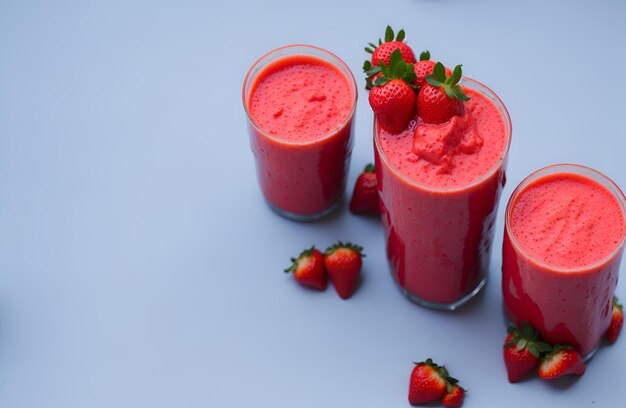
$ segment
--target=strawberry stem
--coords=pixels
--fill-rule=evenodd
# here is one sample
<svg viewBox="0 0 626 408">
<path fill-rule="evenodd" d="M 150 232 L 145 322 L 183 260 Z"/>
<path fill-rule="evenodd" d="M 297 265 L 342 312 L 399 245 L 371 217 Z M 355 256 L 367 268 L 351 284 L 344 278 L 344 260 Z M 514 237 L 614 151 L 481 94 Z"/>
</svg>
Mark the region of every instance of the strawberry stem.
<svg viewBox="0 0 626 408">
<path fill-rule="evenodd" d="M 304 258 L 312 255 L 314 250 L 315 250 L 315 246 L 312 246 L 311 248 L 303 250 L 299 255 L 297 258 L 289 258 L 292 263 L 288 268 L 284 269 L 285 274 L 286 273 L 293 272 L 297 267 L 300 260 Z"/>
<path fill-rule="evenodd" d="M 363 247 L 347 242 L 345 243 L 341 241 L 338 241 L 338 242 L 327 248 L 325 252 L 326 255 L 329 255 L 336 251 L 337 249 L 344 248 L 352 250 L 358 253 L 361 257 L 365 257 L 366 255 L 361 251 L 363 251 Z"/>
<path fill-rule="evenodd" d="M 432 86 L 437 87 L 443 87 L 446 94 L 450 99 L 457 99 L 461 101 L 467 101 L 470 99 L 458 84 L 462 77 L 462 65 L 460 64 L 455 67 L 451 76 L 446 76 L 445 68 L 441 62 L 437 62 L 433 70 L 433 74 L 429 75 L 425 77 L 426 82 Z"/>
<path fill-rule="evenodd" d="M 396 49 L 391 53 L 390 58 L 389 65 L 385 65 L 381 60 L 380 67 L 380 72 L 383 74 L 376 79 L 371 86 L 382 86 L 391 80 L 398 79 L 402 80 L 416 89 L 412 83 L 417 79 L 414 70 L 414 63 L 406 63 L 403 59 L 400 49 Z"/>
<path fill-rule="evenodd" d="M 503 347 L 508 348 L 515 346 L 520 351 L 527 349 L 534 356 L 538 358 L 542 355 L 553 351 L 553 348 L 548 344 L 544 342 L 540 339 L 539 334 L 527 321 L 523 321 L 520 329 L 516 327 L 510 327 L 507 329 L 508 333 L 514 336 Z"/>
<path fill-rule="evenodd" d="M 380 72 L 380 67 L 374 66 L 369 60 L 365 60 L 363 67 L 363 70 L 368 77 L 376 74 Z M 379 37 L 378 41 L 378 45 L 370 42 L 367 47 L 364 48 L 365 52 L 369 54 L 373 54 L 377 47 L 384 43 Z M 388 25 L 385 31 L 385 42 L 389 42 L 394 41 L 394 32 L 392 28 Z M 395 41 L 399 42 L 403 42 L 405 38 L 405 32 L 402 28 L 395 37 Z"/>
</svg>

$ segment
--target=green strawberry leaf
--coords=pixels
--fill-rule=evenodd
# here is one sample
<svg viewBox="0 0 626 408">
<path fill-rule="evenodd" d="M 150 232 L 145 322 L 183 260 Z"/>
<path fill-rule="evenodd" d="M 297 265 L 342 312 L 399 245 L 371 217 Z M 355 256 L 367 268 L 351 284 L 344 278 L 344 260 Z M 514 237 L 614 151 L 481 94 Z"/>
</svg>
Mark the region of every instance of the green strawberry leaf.
<svg viewBox="0 0 626 408">
<path fill-rule="evenodd" d="M 459 100 L 463 101 L 467 101 L 471 99 L 467 96 L 465 94 L 461 87 L 457 85 L 454 85 L 453 89 L 455 97 Z"/>
<path fill-rule="evenodd" d="M 381 72 L 381 67 L 379 66 L 372 66 L 370 69 L 365 71 L 365 73 L 368 77 L 379 73 Z"/>
<path fill-rule="evenodd" d="M 402 61 L 403 61 L 402 55 L 400 49 L 395 49 L 392 53 L 390 57 L 389 64 L 390 67 L 395 67 L 400 64 L 398 63 Z"/>
<path fill-rule="evenodd" d="M 405 82 L 415 90 L 417 90 L 414 84 L 416 77 L 414 70 L 414 65 L 411 63 L 406 63 L 403 59 L 400 49 L 396 49 L 391 53 L 389 65 L 385 65 L 385 63 L 381 61 L 380 66 L 380 71 L 376 71 L 374 67 L 365 73 L 369 75 L 376 74 L 379 72 L 383 75 L 379 77 L 373 82 L 373 86 L 380 86 L 385 84 L 391 80 L 399 79 Z"/>
<path fill-rule="evenodd" d="M 451 83 L 453 85 L 457 84 L 460 80 L 462 76 L 462 68 L 461 70 L 462 65 L 458 64 L 454 69 L 452 73 L 451 80 L 450 84 Z"/>
<path fill-rule="evenodd" d="M 386 27 L 385 36 L 385 42 L 390 42 L 394 40 L 394 33 L 391 27 L 389 25 Z"/>
<path fill-rule="evenodd" d="M 367 164 L 363 171 L 366 172 L 375 172 L 375 165 L 371 163 L 370 163 L 368 164 Z"/>
<path fill-rule="evenodd" d="M 444 83 L 435 79 L 434 75 L 429 75 L 425 77 L 425 81 L 429 84 L 435 87 L 440 87 L 444 85 Z"/>
<path fill-rule="evenodd" d="M 364 48 L 365 52 L 366 52 L 370 54 L 373 54 L 373 50 L 369 49 L 371 48 L 366 47 Z"/>
<path fill-rule="evenodd" d="M 433 75 L 435 79 L 443 83 L 446 82 L 446 77 L 445 68 L 442 63 L 439 62 L 438 61 L 433 69 Z"/>
<path fill-rule="evenodd" d="M 379 77 L 374 81 L 373 86 L 382 86 L 389 82 L 389 79 L 384 76 L 380 76 L 382 77 Z"/>
<path fill-rule="evenodd" d="M 402 28 L 398 33 L 396 37 L 396 41 L 401 42 L 404 40 L 405 36 L 405 32 Z"/>
<path fill-rule="evenodd" d="M 455 98 L 455 92 L 452 87 L 446 84 L 446 85 L 443 86 L 443 88 L 448 97 L 448 98 L 453 99 Z"/>
<path fill-rule="evenodd" d="M 533 337 L 534 337 L 535 332 L 531 325 L 526 321 L 523 321 L 522 324 L 522 334 L 523 334 L 525 338 L 529 339 Z M 458 64 L 457 67 L 459 67 Z"/>
<path fill-rule="evenodd" d="M 539 341 L 534 343 L 536 347 L 536 348 L 541 354 L 548 353 L 552 351 L 552 347 L 548 344 L 544 342 Z"/>
<path fill-rule="evenodd" d="M 426 60 L 430 60 L 430 52 L 427 50 L 426 50 L 421 53 L 420 54 L 419 60 L 422 61 Z"/>
<path fill-rule="evenodd" d="M 516 346 L 516 341 L 514 338 L 512 339 L 506 343 L 505 344 L 503 347 L 504 348 L 509 348 L 514 346 L 515 344 Z"/>
<path fill-rule="evenodd" d="M 417 77 L 415 74 L 414 68 L 414 64 L 413 63 L 409 63 L 407 64 L 406 65 L 406 71 L 404 76 L 403 79 L 410 84 L 411 84 L 416 81 Z"/>
</svg>

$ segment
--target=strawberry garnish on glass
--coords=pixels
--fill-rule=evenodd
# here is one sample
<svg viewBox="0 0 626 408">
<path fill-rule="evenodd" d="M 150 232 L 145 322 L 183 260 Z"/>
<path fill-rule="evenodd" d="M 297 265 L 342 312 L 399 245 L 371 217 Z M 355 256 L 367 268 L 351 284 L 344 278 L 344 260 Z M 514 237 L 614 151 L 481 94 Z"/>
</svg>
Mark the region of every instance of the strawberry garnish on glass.
<svg viewBox="0 0 626 408">
<path fill-rule="evenodd" d="M 366 80 L 371 89 L 368 100 L 381 126 L 390 133 L 397 134 L 405 130 L 415 115 L 416 92 L 412 84 L 415 80 L 413 64 L 404 62 L 400 50 L 394 50 L 390 57 L 389 64 L 381 63 L 381 70 L 373 83 L 369 78 Z"/>
<path fill-rule="evenodd" d="M 446 74 L 446 69 L 441 62 L 437 62 L 433 69 L 433 73 L 425 77 L 426 84 L 420 88 L 417 98 L 417 115 L 422 118 L 423 122 L 429 124 L 440 124 L 449 121 L 453 116 L 462 114 L 464 110 L 463 106 L 463 102 L 471 99 L 466 96 L 462 88 L 458 84 L 462 77 L 462 65 L 457 65 L 450 76 Z"/>
<path fill-rule="evenodd" d="M 416 79 L 414 83 L 419 88 L 423 87 L 426 83 L 426 76 L 433 74 L 434 68 L 437 62 L 430 60 L 430 53 L 427 49 L 420 54 L 419 62 L 414 63 L 414 71 L 416 75 Z M 445 66 L 445 74 L 449 76 L 453 73 Z"/>
<path fill-rule="evenodd" d="M 379 67 L 382 61 L 385 65 L 389 65 L 391 54 L 396 50 L 400 50 L 402 58 L 406 63 L 415 63 L 416 61 L 413 50 L 406 44 L 403 41 L 405 37 L 405 32 L 401 29 L 395 37 L 393 29 L 388 25 L 385 32 L 384 43 L 379 37 L 378 45 L 371 43 L 364 49 L 367 53 L 372 54 L 370 61 L 365 61 L 363 68 L 365 72 L 372 71 L 367 75 L 373 75 L 380 71 Z"/>
</svg>

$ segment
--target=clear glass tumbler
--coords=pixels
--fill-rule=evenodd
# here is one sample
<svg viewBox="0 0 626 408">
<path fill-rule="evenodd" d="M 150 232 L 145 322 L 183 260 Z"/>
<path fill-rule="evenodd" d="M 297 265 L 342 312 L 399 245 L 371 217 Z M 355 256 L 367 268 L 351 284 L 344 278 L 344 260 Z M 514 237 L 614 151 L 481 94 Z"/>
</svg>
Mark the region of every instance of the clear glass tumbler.
<svg viewBox="0 0 626 408">
<path fill-rule="evenodd" d="M 319 219 L 327 215 L 336 208 L 344 193 L 353 142 L 353 120 L 356 109 L 357 95 L 357 86 L 349 67 L 335 55 L 323 49 L 309 45 L 289 45 L 269 52 L 254 63 L 250 69 L 244 81 L 242 93 L 243 104 L 247 117 L 251 147 L 255 157 L 258 178 L 262 192 L 268 205 L 277 213 L 289 219 L 300 221 L 307 221 Z M 254 120 L 251 114 L 251 100 L 256 84 L 267 72 L 294 56 L 304 56 L 315 62 L 316 60 L 331 66 L 344 77 L 350 88 L 352 106 L 347 116 L 327 133 L 319 134 L 311 132 L 298 140 L 294 140 L 271 134 Z M 301 132 L 310 132 L 301 128 Z"/>
<path fill-rule="evenodd" d="M 579 229 L 589 228 L 594 221 L 579 218 L 580 208 L 594 193 L 593 189 L 581 199 L 568 195 L 557 203 L 563 207 L 549 212 L 541 210 L 545 203 L 533 200 L 533 208 L 537 209 L 533 218 L 545 218 L 546 222 L 556 225 L 565 236 L 552 236 L 550 231 L 536 231 L 530 226 L 533 220 L 525 217 L 524 228 L 518 226 L 517 235 L 523 234 L 525 239 L 515 235 L 512 220 L 513 211 L 530 186 L 544 185 L 547 191 L 543 193 L 541 200 L 553 203 L 555 199 L 547 195 L 548 182 L 556 177 L 577 180 L 581 177 L 593 181 L 608 191 L 607 196 L 613 196 L 621 209 L 622 217 L 607 221 L 617 226 L 626 219 L 626 203 L 623 193 L 609 178 L 590 168 L 573 164 L 560 164 L 546 167 L 535 172 L 522 181 L 512 194 L 506 209 L 503 248 L 502 285 L 505 315 L 510 322 L 518 326 L 525 320 L 539 331 L 544 340 L 552 344 L 568 344 L 574 346 L 584 357 L 592 355 L 610 324 L 612 307 L 612 298 L 617 284 L 620 262 L 623 254 L 626 235 L 622 234 L 606 257 L 588 265 L 578 253 L 574 258 L 579 260 L 575 264 L 561 265 L 541 259 L 522 245 L 527 236 L 533 236 L 533 242 L 547 242 L 542 247 L 550 248 L 551 253 L 562 250 L 558 248 L 567 237 L 575 237 L 574 232 Z M 606 218 L 612 214 L 605 209 L 597 216 Z M 585 240 L 581 246 L 593 250 L 592 243 Z M 571 207 L 573 219 L 568 217 Z M 616 211 L 612 215 L 620 215 Z"/>
<path fill-rule="evenodd" d="M 498 161 L 486 174 L 471 183 L 455 187 L 432 187 L 416 182 L 391 163 L 381 145 L 379 124 L 374 121 L 374 145 L 378 185 L 382 216 L 387 245 L 387 254 L 393 276 L 403 294 L 420 305 L 435 309 L 454 310 L 477 294 L 486 283 L 496 216 L 500 194 L 505 181 L 505 173 L 512 129 L 510 117 L 503 103 L 489 88 L 474 80 L 464 77 L 460 83 L 463 87 L 476 91 L 492 101 L 500 112 L 504 122 L 506 135 L 506 144 Z"/>
</svg>

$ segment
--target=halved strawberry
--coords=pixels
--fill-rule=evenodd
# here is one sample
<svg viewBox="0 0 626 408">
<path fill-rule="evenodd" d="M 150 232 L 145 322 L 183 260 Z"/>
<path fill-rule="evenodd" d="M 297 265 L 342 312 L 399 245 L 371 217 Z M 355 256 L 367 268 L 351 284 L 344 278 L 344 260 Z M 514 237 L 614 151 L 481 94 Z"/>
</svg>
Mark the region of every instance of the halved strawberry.
<svg viewBox="0 0 626 408">
<path fill-rule="evenodd" d="M 464 397 L 465 390 L 457 385 L 452 385 L 450 391 L 446 392 L 443 397 L 442 402 L 443 406 L 448 407 L 458 407 L 462 404 Z"/>
<path fill-rule="evenodd" d="M 358 282 L 362 265 L 362 259 L 365 255 L 362 253 L 363 247 L 339 241 L 325 251 L 323 262 L 326 270 L 337 292 L 342 299 L 346 299 L 350 297 L 354 291 Z"/>
<path fill-rule="evenodd" d="M 454 115 L 459 115 L 463 113 L 463 102 L 469 100 L 458 83 L 462 77 L 462 70 L 461 65 L 457 65 L 454 69 L 451 76 L 447 76 L 445 67 L 438 61 L 433 68 L 433 74 L 425 77 L 426 85 L 422 86 L 418 94 L 417 101 L 417 113 L 422 119 L 424 123 L 431 124 L 439 124 L 444 123 L 451 119 Z"/>
<path fill-rule="evenodd" d="M 419 404 L 433 401 L 438 399 L 443 396 L 445 392 L 452 392 L 452 387 L 456 385 L 459 381 L 449 375 L 445 367 L 437 365 L 430 358 L 423 362 L 415 363 L 415 366 L 411 374 L 409 387 L 408 400 L 411 405 Z"/>
<path fill-rule="evenodd" d="M 377 188 L 377 181 L 375 171 L 375 166 L 372 164 L 368 164 L 358 178 L 355 184 L 351 201 L 349 207 L 350 211 L 354 214 L 379 214 L 380 212 Z"/>
<path fill-rule="evenodd" d="M 540 341 L 538 332 L 534 330 L 528 322 L 524 321 L 521 326 L 521 330 L 515 327 L 511 327 L 507 330 L 509 334 L 506 338 L 503 351 L 503 356 L 508 376 L 509 382 L 513 383 L 520 380 L 536 366 L 542 353 L 551 352 L 551 348 L 547 343 Z"/>
<path fill-rule="evenodd" d="M 298 258 L 291 258 L 292 264 L 283 271 L 287 273 L 293 272 L 294 279 L 301 284 L 310 287 L 321 290 L 325 290 L 327 287 L 327 278 L 323 263 L 323 256 L 313 245 L 312 247 L 301 252 Z"/>
<path fill-rule="evenodd" d="M 550 353 L 543 358 L 538 369 L 538 375 L 543 379 L 553 379 L 561 377 L 565 375 L 575 375 L 580 376 L 584 374 L 586 368 L 581 355 L 575 350 L 572 347 L 564 345 L 555 345 L 552 352 Z"/>
<path fill-rule="evenodd" d="M 414 117 L 416 96 L 412 83 L 415 79 L 415 75 L 413 69 L 413 64 L 404 62 L 399 50 L 395 50 L 391 56 L 389 65 L 382 63 L 381 68 L 381 76 L 377 77 L 373 84 L 368 78 L 367 82 L 371 89 L 368 100 L 381 126 L 387 131 L 393 134 L 399 133 L 405 130 Z"/>
<path fill-rule="evenodd" d="M 621 331 L 624 322 L 623 307 L 622 305 L 618 303 L 618 298 L 614 295 L 613 300 L 612 315 L 611 322 L 606 334 L 606 339 L 610 344 L 614 343 L 617 339 Z"/>
</svg>

